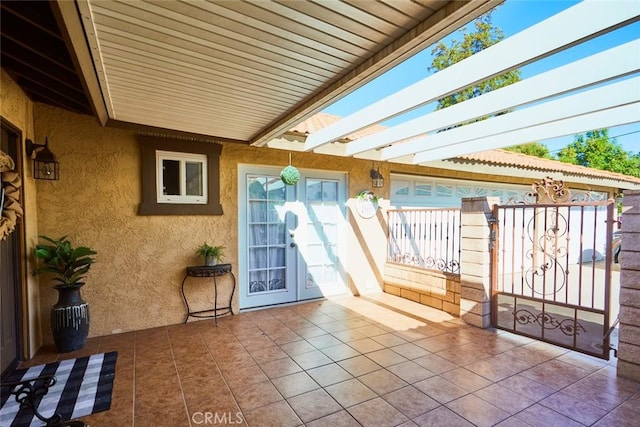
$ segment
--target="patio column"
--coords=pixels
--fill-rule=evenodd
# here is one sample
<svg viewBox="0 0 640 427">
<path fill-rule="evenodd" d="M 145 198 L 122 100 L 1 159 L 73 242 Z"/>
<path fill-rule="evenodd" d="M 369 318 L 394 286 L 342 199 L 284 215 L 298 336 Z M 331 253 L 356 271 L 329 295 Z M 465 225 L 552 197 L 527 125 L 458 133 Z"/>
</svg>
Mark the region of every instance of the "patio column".
<svg viewBox="0 0 640 427">
<path fill-rule="evenodd" d="M 624 191 L 623 207 L 622 242 L 620 257 L 621 274 L 620 293 L 620 318 L 617 374 L 622 377 L 629 378 L 640 382 L 640 191 Z"/>
<path fill-rule="evenodd" d="M 491 270 L 490 259 L 490 220 L 492 216 L 492 209 L 494 205 L 499 203 L 499 198 L 495 197 L 462 198 L 461 219 L 461 244 L 460 267 L 461 290 L 460 303 L 460 316 L 467 323 L 476 327 L 485 328 L 489 327 L 491 323 L 491 285 L 490 274 Z"/>
</svg>

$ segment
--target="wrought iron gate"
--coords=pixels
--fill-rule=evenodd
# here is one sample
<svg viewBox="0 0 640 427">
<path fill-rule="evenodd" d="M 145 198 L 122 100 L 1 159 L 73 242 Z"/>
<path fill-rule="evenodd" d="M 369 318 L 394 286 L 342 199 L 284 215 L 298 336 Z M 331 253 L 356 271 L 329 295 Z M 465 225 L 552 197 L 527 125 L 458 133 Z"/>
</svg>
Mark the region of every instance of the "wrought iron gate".
<svg viewBox="0 0 640 427">
<path fill-rule="evenodd" d="M 534 184 L 534 191 L 527 197 L 533 204 L 495 206 L 492 233 L 492 320 L 495 327 L 548 342 L 608 360 L 609 356 L 610 295 L 612 254 L 611 247 L 615 204 L 613 200 L 598 202 L 571 202 L 570 195 L 561 182 L 549 178 Z"/>
</svg>

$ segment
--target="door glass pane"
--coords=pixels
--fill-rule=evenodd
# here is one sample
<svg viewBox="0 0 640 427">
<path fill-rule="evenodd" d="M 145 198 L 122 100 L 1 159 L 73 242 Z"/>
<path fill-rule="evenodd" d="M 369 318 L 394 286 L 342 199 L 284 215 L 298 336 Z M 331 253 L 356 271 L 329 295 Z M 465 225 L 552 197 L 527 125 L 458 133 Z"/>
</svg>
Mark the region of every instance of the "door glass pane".
<svg viewBox="0 0 640 427">
<path fill-rule="evenodd" d="M 287 230 L 285 222 L 285 187 L 279 177 L 269 176 L 249 176 L 248 181 L 248 204 L 250 212 L 248 214 L 248 250 L 250 275 L 249 293 L 252 294 L 286 289 L 286 254 Z"/>
<path fill-rule="evenodd" d="M 162 183 L 163 187 L 162 189 L 163 195 L 180 195 L 180 162 L 176 160 L 172 160 L 164 159 L 162 162 Z"/>
<path fill-rule="evenodd" d="M 267 283 L 267 272 L 262 270 L 258 271 L 249 271 L 249 293 L 255 293 L 264 292 L 268 290 Z"/>
<path fill-rule="evenodd" d="M 194 196 L 204 196 L 203 187 L 203 164 L 199 162 L 185 162 L 186 172 L 186 194 Z"/>
<path fill-rule="evenodd" d="M 338 183 L 331 181 L 324 181 L 322 185 L 322 200 L 325 202 L 337 202 L 338 192 Z"/>
<path fill-rule="evenodd" d="M 270 270 L 269 273 L 270 280 L 269 281 L 269 290 L 278 290 L 285 289 L 285 268 L 278 268 L 280 269 Z"/>
<path fill-rule="evenodd" d="M 311 202 L 322 201 L 322 181 L 311 179 L 306 180 L 306 194 L 307 202 Z"/>
</svg>

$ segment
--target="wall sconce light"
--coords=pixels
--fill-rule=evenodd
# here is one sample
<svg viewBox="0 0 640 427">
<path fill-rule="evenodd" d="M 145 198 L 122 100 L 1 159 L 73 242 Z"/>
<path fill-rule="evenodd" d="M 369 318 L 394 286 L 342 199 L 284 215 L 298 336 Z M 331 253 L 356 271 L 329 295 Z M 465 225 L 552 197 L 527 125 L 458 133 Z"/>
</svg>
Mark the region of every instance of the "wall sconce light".
<svg viewBox="0 0 640 427">
<path fill-rule="evenodd" d="M 35 158 L 32 158 L 33 162 L 33 175 L 35 179 L 48 180 L 59 180 L 59 164 L 56 160 L 54 155 L 48 147 L 48 138 L 45 138 L 45 144 L 36 144 L 27 138 L 26 142 L 26 153 L 31 158 L 35 150 L 36 153 Z"/>
<path fill-rule="evenodd" d="M 379 170 L 379 164 L 376 170 L 375 168 L 375 164 L 372 164 L 372 168 L 370 171 L 370 176 L 372 180 L 372 187 L 375 188 L 382 188 L 384 185 L 384 179 L 382 175 Z"/>
</svg>

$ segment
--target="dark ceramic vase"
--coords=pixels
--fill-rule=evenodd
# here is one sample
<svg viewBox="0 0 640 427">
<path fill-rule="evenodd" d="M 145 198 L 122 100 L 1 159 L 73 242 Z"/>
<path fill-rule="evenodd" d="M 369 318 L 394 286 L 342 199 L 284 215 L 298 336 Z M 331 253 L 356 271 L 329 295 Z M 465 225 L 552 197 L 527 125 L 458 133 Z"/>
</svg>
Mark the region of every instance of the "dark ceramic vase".
<svg viewBox="0 0 640 427">
<path fill-rule="evenodd" d="M 70 287 L 54 286 L 59 292 L 58 301 L 52 308 L 51 313 L 51 322 L 53 338 L 59 352 L 64 353 L 70 352 L 81 349 L 85 346 L 87 340 L 89 329 L 89 308 L 87 302 L 82 299 L 80 291 L 81 286 Z"/>
</svg>

